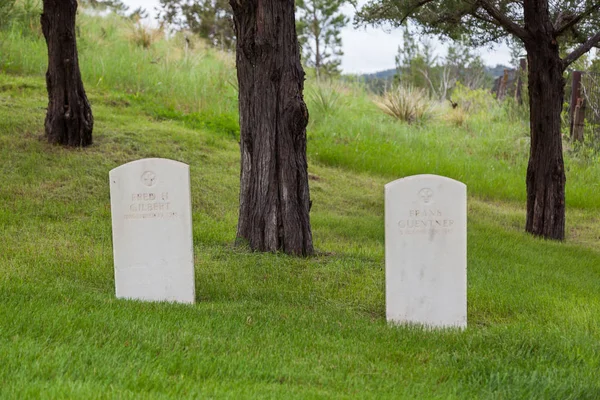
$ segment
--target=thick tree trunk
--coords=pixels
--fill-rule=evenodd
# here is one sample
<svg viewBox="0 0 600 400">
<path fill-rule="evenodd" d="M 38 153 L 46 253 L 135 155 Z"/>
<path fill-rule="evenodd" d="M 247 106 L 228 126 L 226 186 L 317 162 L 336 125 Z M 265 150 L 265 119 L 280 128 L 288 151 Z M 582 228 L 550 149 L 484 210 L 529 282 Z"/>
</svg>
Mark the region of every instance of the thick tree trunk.
<svg viewBox="0 0 600 400">
<path fill-rule="evenodd" d="M 90 105 L 86 96 L 80 74 L 76 44 L 75 23 L 77 4 L 77 0 L 44 0 L 41 22 L 48 49 L 48 67 L 46 78 L 49 101 L 45 123 L 45 133 L 49 142 L 71 146 L 89 146 L 92 142 L 93 118 Z"/>
<path fill-rule="evenodd" d="M 531 136 L 530 153 L 526 179 L 527 187 L 527 206 L 526 231 L 550 239 L 563 240 L 565 227 L 565 176 L 561 132 L 561 113 L 563 102 L 565 81 L 563 77 L 563 67 L 559 54 L 558 46 L 551 36 L 538 32 L 534 45 L 527 45 L 530 110 L 530 132 Z"/>
<path fill-rule="evenodd" d="M 306 153 L 306 127 L 308 120 L 308 112 L 302 97 L 304 74 L 300 61 L 299 48 L 295 29 L 294 0 L 230 0 L 233 9 L 237 41 L 236 56 L 239 92 L 241 167 L 240 206 L 237 238 L 248 242 L 252 250 L 267 251 L 279 251 L 299 255 L 308 255 L 313 253 L 312 237 L 309 218 L 310 205 Z"/>
</svg>

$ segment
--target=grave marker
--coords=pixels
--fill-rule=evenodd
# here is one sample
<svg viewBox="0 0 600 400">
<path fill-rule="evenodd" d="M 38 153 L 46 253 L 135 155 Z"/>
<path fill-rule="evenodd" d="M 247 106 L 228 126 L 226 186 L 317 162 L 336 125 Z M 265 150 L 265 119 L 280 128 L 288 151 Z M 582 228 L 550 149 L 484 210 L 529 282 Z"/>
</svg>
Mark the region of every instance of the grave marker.
<svg viewBox="0 0 600 400">
<path fill-rule="evenodd" d="M 385 187 L 385 253 L 386 275 L 386 314 L 388 322 L 421 324 L 431 327 L 467 327 L 467 290 L 466 269 L 467 265 L 466 206 L 466 185 L 449 178 L 433 175 L 417 175 L 390 182 Z"/>
<path fill-rule="evenodd" d="M 156 301 L 170 301 L 186 303 L 193 303 L 195 299 L 194 268 L 191 213 L 190 179 L 189 166 L 183 163 L 167 159 L 149 158 L 128 163 L 111 170 L 109 174 L 113 238 L 116 296 L 122 298 Z"/>
</svg>

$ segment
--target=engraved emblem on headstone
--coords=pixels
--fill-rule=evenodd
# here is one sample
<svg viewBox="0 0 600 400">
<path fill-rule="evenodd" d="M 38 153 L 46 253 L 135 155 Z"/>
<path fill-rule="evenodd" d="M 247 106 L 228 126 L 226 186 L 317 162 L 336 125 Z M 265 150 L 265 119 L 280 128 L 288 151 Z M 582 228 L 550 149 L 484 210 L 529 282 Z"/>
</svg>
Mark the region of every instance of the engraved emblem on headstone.
<svg viewBox="0 0 600 400">
<path fill-rule="evenodd" d="M 432 201 L 433 193 L 432 189 L 428 188 L 424 188 L 419 191 L 419 196 L 421 199 L 425 204 L 430 204 Z"/>
<path fill-rule="evenodd" d="M 145 171 L 142 175 L 141 179 L 142 179 L 143 184 L 149 187 L 155 186 L 156 182 L 156 175 L 154 172 L 150 171 Z"/>
</svg>

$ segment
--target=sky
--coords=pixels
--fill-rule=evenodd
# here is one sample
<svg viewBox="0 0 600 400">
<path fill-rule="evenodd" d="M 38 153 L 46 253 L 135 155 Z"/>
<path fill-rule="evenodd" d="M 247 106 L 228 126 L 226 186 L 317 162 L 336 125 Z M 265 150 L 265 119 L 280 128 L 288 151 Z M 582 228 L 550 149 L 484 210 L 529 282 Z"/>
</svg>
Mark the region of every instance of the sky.
<svg viewBox="0 0 600 400">
<path fill-rule="evenodd" d="M 371 73 L 389 69 L 395 68 L 395 57 L 398 51 L 398 47 L 402 42 L 399 30 L 392 30 L 380 28 L 354 28 L 351 23 L 342 32 L 343 52 L 341 67 L 344 73 L 357 74 Z M 504 45 L 499 45 L 492 49 L 482 49 L 478 50 L 485 64 L 491 66 L 498 64 L 508 65 L 510 61 L 509 49 Z M 121 0 L 132 10 L 141 6 L 147 10 L 152 20 L 156 14 L 155 8 L 159 6 L 159 0 Z M 443 57 L 446 53 L 445 46 L 438 41 L 433 41 L 438 56 Z M 346 7 L 344 11 L 352 20 L 354 11 L 352 7 Z"/>
</svg>

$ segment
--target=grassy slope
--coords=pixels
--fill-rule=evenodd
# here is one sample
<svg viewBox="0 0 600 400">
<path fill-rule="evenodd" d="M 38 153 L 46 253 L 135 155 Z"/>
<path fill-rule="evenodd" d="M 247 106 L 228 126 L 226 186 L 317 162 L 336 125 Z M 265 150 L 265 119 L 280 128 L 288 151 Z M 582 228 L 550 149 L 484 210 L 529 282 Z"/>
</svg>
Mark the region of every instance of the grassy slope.
<svg viewBox="0 0 600 400">
<path fill-rule="evenodd" d="M 599 169 L 568 159 L 581 174 L 569 177 L 570 190 L 581 197 L 569 211 L 569 242 L 562 244 L 538 240 L 522 233 L 522 196 L 510 188 L 521 188 L 524 151 L 499 156 L 520 145 L 519 133 L 498 136 L 509 124 L 487 124 L 474 120 L 466 131 L 437 123 L 416 130 L 393 124 L 373 113 L 365 97 L 359 93 L 333 116 L 314 110 L 309 143 L 314 238 L 320 255 L 301 260 L 278 254 L 254 254 L 231 246 L 235 233 L 239 171 L 238 147 L 231 126 L 232 104 L 203 101 L 211 107 L 188 108 L 193 101 L 161 105 L 168 92 L 131 89 L 126 83 L 119 92 L 88 77 L 87 86 L 96 117 L 95 146 L 81 151 L 48 146 L 41 138 L 46 98 L 42 75 L 17 76 L 0 73 L 0 322 L 0 398 L 178 398 L 182 397 L 331 398 L 599 398 L 598 371 L 600 367 L 600 237 L 598 196 L 587 196 L 588 185 L 598 185 Z M 469 328 L 463 332 L 429 332 L 414 328 L 389 328 L 384 315 L 383 214 L 382 185 L 405 173 L 454 171 L 469 184 Z M 149 156 L 172 158 L 191 164 L 198 304 L 191 306 L 141 303 L 115 300 L 107 171 L 125 162 Z M 501 168 L 498 179 L 484 168 L 485 163 Z M 34 72 L 13 60 L 20 70 Z"/>
</svg>

